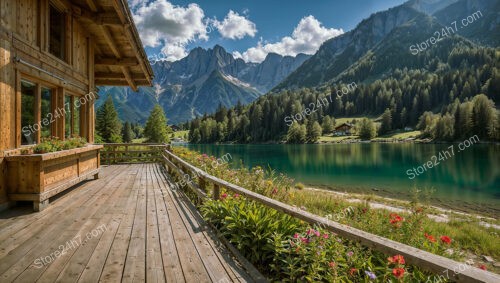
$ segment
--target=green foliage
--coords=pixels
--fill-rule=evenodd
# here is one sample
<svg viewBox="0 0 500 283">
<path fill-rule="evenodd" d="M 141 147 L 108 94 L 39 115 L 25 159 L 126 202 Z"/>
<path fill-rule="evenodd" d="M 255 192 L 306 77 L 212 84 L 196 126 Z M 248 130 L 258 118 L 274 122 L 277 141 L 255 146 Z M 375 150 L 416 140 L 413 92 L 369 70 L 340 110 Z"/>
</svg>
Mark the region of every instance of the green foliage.
<svg viewBox="0 0 500 283">
<path fill-rule="evenodd" d="M 121 135 L 122 125 L 119 119 L 112 100 L 111 96 L 109 96 L 105 103 L 97 110 L 96 117 L 96 128 L 97 134 L 101 137 L 103 142 L 110 143 L 121 142 Z"/>
<path fill-rule="evenodd" d="M 33 147 L 33 153 L 40 154 L 72 149 L 86 146 L 87 142 L 84 138 L 76 137 L 74 138 L 69 138 L 63 141 L 56 138 L 51 138 L 43 139 L 42 142 Z"/>
<path fill-rule="evenodd" d="M 167 120 L 165 114 L 163 110 L 159 105 L 155 105 L 147 121 L 144 131 L 144 136 L 147 138 L 149 142 L 158 143 L 167 143 L 171 140 L 169 138 L 169 133 L 173 132 L 167 124 Z"/>
<path fill-rule="evenodd" d="M 287 134 L 287 143 L 297 144 L 306 142 L 306 133 L 307 133 L 305 125 L 300 125 L 299 123 L 295 122 L 290 126 L 290 127 Z"/>
<path fill-rule="evenodd" d="M 327 115 L 323 118 L 322 125 L 322 133 L 326 135 L 329 134 L 331 134 L 333 132 L 335 123 L 334 119 L 332 118 L 328 115 Z"/>
<path fill-rule="evenodd" d="M 131 124 L 128 122 L 126 122 L 123 128 L 122 135 L 123 142 L 128 143 L 132 142 L 133 138 L 133 130 L 132 132 Z"/>
<path fill-rule="evenodd" d="M 379 131 L 380 135 L 383 135 L 387 133 L 392 130 L 392 124 L 393 124 L 391 111 L 388 109 L 386 109 L 383 114 L 381 118 L 381 125 Z"/>
<path fill-rule="evenodd" d="M 318 141 L 322 134 L 322 128 L 318 122 L 316 121 L 310 120 L 307 125 L 307 135 L 306 133 L 307 138 L 307 142 L 311 143 L 315 143 Z"/>
<path fill-rule="evenodd" d="M 359 137 L 363 140 L 370 140 L 376 137 L 376 128 L 374 124 L 370 119 L 364 118 L 356 125 L 357 128 Z"/>
</svg>

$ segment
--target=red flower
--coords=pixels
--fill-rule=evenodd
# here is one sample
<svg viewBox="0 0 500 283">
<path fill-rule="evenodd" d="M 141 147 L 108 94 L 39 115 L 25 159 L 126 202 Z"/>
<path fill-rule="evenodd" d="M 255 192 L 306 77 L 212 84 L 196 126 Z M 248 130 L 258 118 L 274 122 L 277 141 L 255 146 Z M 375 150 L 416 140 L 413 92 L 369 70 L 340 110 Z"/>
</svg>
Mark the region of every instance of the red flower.
<svg viewBox="0 0 500 283">
<path fill-rule="evenodd" d="M 436 242 L 436 241 L 435 237 L 429 234 L 426 233 L 424 234 L 427 239 L 431 242 Z"/>
<path fill-rule="evenodd" d="M 405 270 L 404 268 L 395 268 L 392 270 L 392 274 L 398 279 L 402 278 L 404 276 Z"/>
<path fill-rule="evenodd" d="M 298 239 L 299 238 L 299 234 L 297 233 L 295 233 L 293 237 L 294 239 Z"/>
<path fill-rule="evenodd" d="M 332 261 L 331 263 L 330 261 L 328 265 L 332 268 L 334 268 L 336 264 L 334 264 L 336 263 Z"/>
<path fill-rule="evenodd" d="M 390 216 L 390 223 L 396 227 L 400 227 L 401 225 L 401 223 L 399 223 L 404 221 L 404 218 L 399 215 L 395 213 L 391 213 Z"/>
<path fill-rule="evenodd" d="M 276 187 L 272 190 L 272 194 L 277 194 L 278 193 L 278 189 Z"/>
<path fill-rule="evenodd" d="M 405 264 L 405 260 L 403 256 L 401 255 L 396 255 L 392 257 L 390 257 L 388 258 L 388 262 L 391 264 L 400 264 L 404 265 Z"/>
<path fill-rule="evenodd" d="M 224 200 L 229 196 L 225 193 L 224 193 L 219 197 L 223 200 Z"/>
<path fill-rule="evenodd" d="M 487 270 L 487 269 L 485 265 L 480 265 L 479 268 L 483 270 Z"/>
<path fill-rule="evenodd" d="M 452 240 L 451 239 L 450 237 L 446 236 L 441 236 L 440 239 L 443 243 L 448 244 L 450 244 Z"/>
<path fill-rule="evenodd" d="M 349 272 L 352 277 L 355 273 L 357 273 L 358 270 L 355 268 L 351 268 Z"/>
</svg>

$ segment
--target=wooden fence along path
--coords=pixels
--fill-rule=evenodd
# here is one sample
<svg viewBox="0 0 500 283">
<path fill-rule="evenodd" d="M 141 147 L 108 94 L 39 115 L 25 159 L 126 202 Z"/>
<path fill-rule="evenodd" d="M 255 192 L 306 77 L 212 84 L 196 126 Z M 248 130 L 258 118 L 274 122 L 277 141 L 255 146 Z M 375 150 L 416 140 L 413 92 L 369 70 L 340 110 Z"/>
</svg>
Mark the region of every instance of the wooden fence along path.
<svg viewBox="0 0 500 283">
<path fill-rule="evenodd" d="M 468 266 L 464 271 L 458 270 L 463 264 L 447 258 L 437 255 L 357 229 L 346 225 L 340 224 L 300 209 L 261 195 L 218 178 L 210 175 L 202 170 L 186 162 L 168 150 L 163 151 L 164 164 L 170 174 L 197 176 L 198 183 L 192 182 L 187 186 L 198 196 L 200 202 L 210 194 L 205 189 L 207 184 L 213 184 L 212 198 L 219 199 L 220 189 L 223 188 L 234 193 L 237 193 L 262 204 L 312 224 L 318 225 L 347 239 L 357 241 L 370 248 L 384 253 L 388 255 L 394 255 L 398 254 L 403 255 L 407 263 L 415 265 L 432 272 L 438 275 L 449 276 L 449 280 L 460 282 L 484 282 L 499 283 L 500 279 L 499 275 L 479 269 L 479 268 Z"/>
</svg>

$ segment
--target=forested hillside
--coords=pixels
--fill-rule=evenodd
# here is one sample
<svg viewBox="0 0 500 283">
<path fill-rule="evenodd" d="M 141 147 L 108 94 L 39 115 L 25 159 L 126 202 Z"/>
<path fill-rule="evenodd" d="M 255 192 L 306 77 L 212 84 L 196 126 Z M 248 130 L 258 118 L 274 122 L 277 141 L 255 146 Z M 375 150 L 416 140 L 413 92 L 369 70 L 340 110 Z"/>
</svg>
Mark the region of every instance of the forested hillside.
<svg viewBox="0 0 500 283">
<path fill-rule="evenodd" d="M 316 88 L 306 88 L 298 90 L 287 90 L 276 94 L 260 97 L 256 102 L 244 107 L 240 106 L 230 110 L 221 107 L 214 115 L 203 117 L 190 122 L 190 138 L 192 142 L 250 142 L 283 141 L 291 127 L 289 121 L 296 113 L 303 113 L 308 108 L 315 111 L 309 115 L 298 115 L 305 118 L 295 122 L 304 126 L 306 139 L 314 132 L 314 124 L 324 124 L 325 119 L 335 117 L 363 115 L 379 116 L 388 108 L 390 113 L 390 129 L 419 126 L 425 134 L 437 139 L 455 139 L 478 133 L 483 139 L 499 139 L 499 120 L 494 101 L 498 107 L 500 90 L 500 52 L 494 49 L 475 46 L 467 42 L 459 44 L 450 39 L 449 46 L 444 41 L 441 48 L 432 49 L 430 53 L 417 55 L 415 61 L 423 68 L 413 69 L 396 69 L 387 78 L 376 80 L 370 83 L 358 84 L 356 88 L 346 94 L 337 95 L 337 90 L 344 88 L 345 84 L 327 85 Z M 345 74 L 344 81 L 358 81 L 367 76 L 378 61 L 365 59 L 356 64 Z M 450 48 L 447 56 L 446 45 Z"/>
</svg>

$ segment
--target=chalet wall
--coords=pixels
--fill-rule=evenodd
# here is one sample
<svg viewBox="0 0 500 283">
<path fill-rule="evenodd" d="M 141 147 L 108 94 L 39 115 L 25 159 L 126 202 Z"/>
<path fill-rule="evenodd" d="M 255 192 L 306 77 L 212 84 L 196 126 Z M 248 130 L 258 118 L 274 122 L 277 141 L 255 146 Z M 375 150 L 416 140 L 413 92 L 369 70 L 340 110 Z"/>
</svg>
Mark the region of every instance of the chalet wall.
<svg viewBox="0 0 500 283">
<path fill-rule="evenodd" d="M 3 157 L 0 157 L 0 210 L 1 211 L 7 208 L 8 208 L 8 202 L 6 188 L 6 168 L 5 163 L 6 163 Z M 3 154 L 0 151 L 0 156 Z"/>
<path fill-rule="evenodd" d="M 62 103 L 56 107 L 61 108 L 64 94 L 84 96 L 94 90 L 93 75 L 94 45 L 84 26 L 70 14 L 67 14 L 66 26 L 67 34 L 66 38 L 68 43 L 66 60 L 62 60 L 52 55 L 48 50 L 48 6 L 49 0 L 0 0 L 0 141 L 0 151 L 19 147 L 21 134 L 20 125 L 20 94 L 18 90 L 21 77 L 52 87 L 56 87 L 56 93 Z M 85 114 L 80 118 L 86 123 L 80 127 L 82 135 L 92 142 L 94 130 L 93 120 L 94 116 L 94 101 L 90 101 L 82 108 Z M 54 124 L 64 134 L 64 119 L 62 118 Z"/>
</svg>

